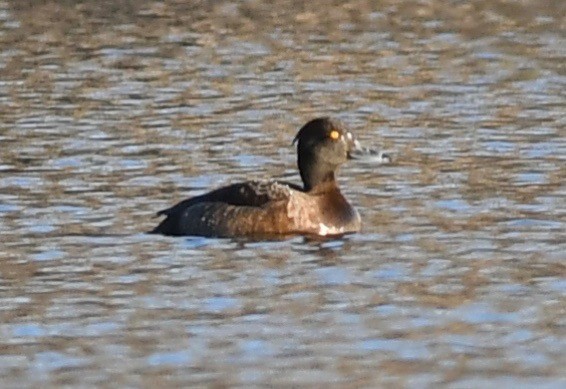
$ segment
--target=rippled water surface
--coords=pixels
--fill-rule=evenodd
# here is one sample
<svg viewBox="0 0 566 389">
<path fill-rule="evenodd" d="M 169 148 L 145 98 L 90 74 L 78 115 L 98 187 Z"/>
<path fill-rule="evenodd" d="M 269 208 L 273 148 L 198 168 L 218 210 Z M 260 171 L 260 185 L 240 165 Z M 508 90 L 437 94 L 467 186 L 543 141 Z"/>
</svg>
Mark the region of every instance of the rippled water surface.
<svg viewBox="0 0 566 389">
<path fill-rule="evenodd" d="M 292 0 L 228 2 L 0 1 L 0 386 L 234 386 L 437 387 L 511 387 L 562 388 L 566 386 L 566 64 L 565 9 L 564 1 L 338 1 L 323 7 Z M 396 160 L 389 166 L 348 163 L 339 173 L 342 189 L 363 215 L 363 232 L 337 239 L 286 238 L 276 241 L 162 237 L 144 234 L 158 222 L 153 213 L 184 198 L 230 182 L 271 177 L 299 181 L 291 141 L 298 128 L 310 118 L 329 114 L 346 122 L 362 141 L 391 150 Z"/>
</svg>

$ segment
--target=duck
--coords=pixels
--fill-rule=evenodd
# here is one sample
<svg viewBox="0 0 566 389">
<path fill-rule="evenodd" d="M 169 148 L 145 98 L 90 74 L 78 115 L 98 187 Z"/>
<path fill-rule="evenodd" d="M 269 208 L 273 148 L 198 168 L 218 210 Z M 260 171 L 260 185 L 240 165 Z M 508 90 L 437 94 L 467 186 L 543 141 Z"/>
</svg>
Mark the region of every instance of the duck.
<svg viewBox="0 0 566 389">
<path fill-rule="evenodd" d="M 300 128 L 292 143 L 297 145 L 297 163 L 302 185 L 272 179 L 266 180 L 254 180 L 227 185 L 204 194 L 186 199 L 169 208 L 159 211 L 156 216 L 166 216 L 150 233 L 172 236 L 196 236 L 226 238 L 252 236 L 295 235 L 336 236 L 358 232 L 361 227 L 361 218 L 359 213 L 344 196 L 339 187 L 336 177 L 339 167 L 349 160 L 358 159 L 364 154 L 371 156 L 380 163 L 391 163 L 391 157 L 386 153 L 363 148 L 360 143 L 341 121 L 328 117 L 319 117 L 309 121 Z"/>
</svg>

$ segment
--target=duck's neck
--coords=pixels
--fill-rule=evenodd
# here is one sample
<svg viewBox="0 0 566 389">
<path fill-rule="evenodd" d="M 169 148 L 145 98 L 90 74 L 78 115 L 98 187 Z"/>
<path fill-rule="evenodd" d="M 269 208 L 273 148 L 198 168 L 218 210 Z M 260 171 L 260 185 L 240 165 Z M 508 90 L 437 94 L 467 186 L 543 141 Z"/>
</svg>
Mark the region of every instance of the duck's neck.
<svg viewBox="0 0 566 389">
<path fill-rule="evenodd" d="M 335 167 L 322 163 L 318 163 L 314 157 L 306 155 L 308 156 L 299 157 L 298 166 L 303 183 L 305 192 L 309 192 L 326 188 L 336 187 L 335 174 Z"/>
</svg>

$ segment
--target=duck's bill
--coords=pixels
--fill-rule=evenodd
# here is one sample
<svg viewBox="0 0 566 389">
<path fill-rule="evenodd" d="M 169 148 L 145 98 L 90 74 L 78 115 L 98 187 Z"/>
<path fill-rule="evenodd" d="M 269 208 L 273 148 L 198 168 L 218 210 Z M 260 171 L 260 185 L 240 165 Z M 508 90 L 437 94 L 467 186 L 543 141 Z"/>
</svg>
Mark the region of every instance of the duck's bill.
<svg viewBox="0 0 566 389">
<path fill-rule="evenodd" d="M 363 147 L 361 145 L 358 141 L 354 141 L 354 147 L 348 152 L 348 158 L 365 162 L 384 164 L 390 163 L 392 162 L 392 158 L 390 154 L 384 151 Z"/>
</svg>

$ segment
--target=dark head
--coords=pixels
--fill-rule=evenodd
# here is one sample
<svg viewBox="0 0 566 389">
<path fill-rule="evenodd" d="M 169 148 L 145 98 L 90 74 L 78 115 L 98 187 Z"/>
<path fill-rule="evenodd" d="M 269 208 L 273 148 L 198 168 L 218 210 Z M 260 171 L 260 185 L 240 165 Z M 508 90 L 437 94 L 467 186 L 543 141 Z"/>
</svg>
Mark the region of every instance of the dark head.
<svg viewBox="0 0 566 389">
<path fill-rule="evenodd" d="M 350 152 L 356 147 L 354 136 L 338 121 L 325 117 L 312 120 L 305 124 L 299 131 L 294 139 L 293 144 L 298 141 L 298 166 L 305 190 L 308 191 L 319 184 L 325 182 L 335 180 L 335 172 L 339 166 L 348 160 Z"/>
<path fill-rule="evenodd" d="M 379 151 L 363 148 L 352 133 L 339 121 L 326 117 L 310 120 L 301 128 L 292 143 L 298 142 L 298 166 L 303 183 L 305 191 L 309 191 L 321 183 L 334 181 L 336 172 L 340 165 L 350 159 L 359 159 L 368 161 L 372 163 L 388 163 L 392 161 L 389 155 Z"/>
</svg>

